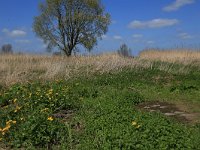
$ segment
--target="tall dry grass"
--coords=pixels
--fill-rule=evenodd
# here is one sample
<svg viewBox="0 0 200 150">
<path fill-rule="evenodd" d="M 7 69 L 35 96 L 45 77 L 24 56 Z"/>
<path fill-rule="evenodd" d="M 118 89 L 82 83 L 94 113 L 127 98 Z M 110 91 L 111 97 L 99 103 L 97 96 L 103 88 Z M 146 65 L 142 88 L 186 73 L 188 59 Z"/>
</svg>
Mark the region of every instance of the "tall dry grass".
<svg viewBox="0 0 200 150">
<path fill-rule="evenodd" d="M 153 60 L 169 62 L 174 63 L 180 63 L 184 64 L 199 63 L 200 65 L 200 51 L 198 51 L 183 49 L 178 50 L 176 49 L 168 50 L 150 49 L 149 50 L 145 50 L 140 53 L 139 56 L 142 59 L 149 60 Z"/>
<path fill-rule="evenodd" d="M 0 55 L 0 84 L 6 85 L 10 85 L 19 82 L 25 82 L 35 80 L 49 80 L 61 78 L 69 79 L 79 75 L 88 75 L 96 73 L 100 73 L 99 74 L 112 71 L 118 71 L 125 67 L 134 67 L 139 65 L 137 61 L 133 59 L 125 59 L 114 54 L 107 54 L 109 55 L 93 56 L 83 56 L 67 58 L 68 57 L 56 57 L 48 56 L 26 55 Z"/>
<path fill-rule="evenodd" d="M 154 51 L 145 51 L 141 53 L 139 58 L 129 58 L 121 57 L 116 54 L 106 54 L 98 56 L 89 56 L 69 57 L 71 58 L 63 57 L 42 56 L 34 55 L 0 55 L 0 85 L 7 86 L 17 83 L 23 83 L 31 81 L 40 80 L 53 80 L 61 78 L 64 79 L 70 79 L 76 76 L 84 75 L 101 74 L 103 73 L 120 71 L 124 68 L 135 69 L 155 69 L 155 67 L 158 69 L 170 72 L 185 73 L 189 73 L 189 68 L 185 66 L 179 68 L 174 69 L 171 65 L 165 63 L 161 63 L 155 66 L 154 60 L 171 61 L 175 61 L 180 58 L 184 62 L 192 60 L 196 60 L 200 58 L 200 54 L 196 53 L 171 51 L 166 52 Z"/>
</svg>

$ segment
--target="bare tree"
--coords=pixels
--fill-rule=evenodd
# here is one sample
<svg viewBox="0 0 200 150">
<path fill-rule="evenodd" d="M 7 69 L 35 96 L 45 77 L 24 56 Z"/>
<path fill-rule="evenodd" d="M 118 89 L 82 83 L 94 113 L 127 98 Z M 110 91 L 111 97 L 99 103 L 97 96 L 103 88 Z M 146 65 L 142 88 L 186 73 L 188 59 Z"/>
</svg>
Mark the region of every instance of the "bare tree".
<svg viewBox="0 0 200 150">
<path fill-rule="evenodd" d="M 89 52 L 97 43 L 97 39 L 102 37 L 102 35 L 106 33 L 108 26 L 110 23 L 110 18 L 109 14 L 104 12 L 104 8 L 100 0 L 46 0 L 45 2 L 40 4 L 40 16 L 35 17 L 33 26 L 34 30 L 39 37 L 43 39 L 46 44 L 47 44 L 49 49 L 54 47 L 58 47 L 62 51 L 68 56 L 71 56 L 72 52 L 75 50 L 77 45 L 79 44 L 86 48 Z"/>
<path fill-rule="evenodd" d="M 126 44 L 122 44 L 117 52 L 118 52 L 119 55 L 126 57 L 130 57 L 131 55 L 131 49 L 129 48 L 128 47 Z"/>
<path fill-rule="evenodd" d="M 12 46 L 11 44 L 4 44 L 1 49 L 1 53 L 4 54 L 12 54 L 13 53 Z"/>
</svg>

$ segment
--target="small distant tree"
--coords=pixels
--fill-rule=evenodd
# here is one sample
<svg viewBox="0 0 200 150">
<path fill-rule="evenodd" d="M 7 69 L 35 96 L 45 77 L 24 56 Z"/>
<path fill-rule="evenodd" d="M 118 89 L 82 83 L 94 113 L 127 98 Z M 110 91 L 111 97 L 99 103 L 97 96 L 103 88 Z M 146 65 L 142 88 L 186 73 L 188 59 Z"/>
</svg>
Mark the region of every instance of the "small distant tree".
<svg viewBox="0 0 200 150">
<path fill-rule="evenodd" d="M 68 56 L 71 56 L 73 51 L 75 50 L 77 45 L 79 44 L 86 48 L 89 52 L 97 43 L 97 39 L 100 38 L 107 32 L 108 26 L 110 23 L 110 17 L 108 13 L 105 13 L 104 8 L 100 0 L 46 0 L 40 4 L 40 16 L 35 17 L 33 26 L 34 30 L 39 37 L 43 39 L 48 46 L 48 50 L 54 47 L 58 47 L 62 51 Z"/>
<path fill-rule="evenodd" d="M 54 51 L 53 56 L 61 56 L 63 54 L 60 52 L 55 52 Z"/>
<path fill-rule="evenodd" d="M 13 53 L 12 46 L 11 44 L 4 44 L 1 49 L 1 53 L 4 54 L 12 54 Z"/>
<path fill-rule="evenodd" d="M 122 44 L 117 52 L 118 52 L 119 55 L 126 57 L 131 57 L 131 49 L 129 48 L 128 47 L 126 44 Z"/>
</svg>

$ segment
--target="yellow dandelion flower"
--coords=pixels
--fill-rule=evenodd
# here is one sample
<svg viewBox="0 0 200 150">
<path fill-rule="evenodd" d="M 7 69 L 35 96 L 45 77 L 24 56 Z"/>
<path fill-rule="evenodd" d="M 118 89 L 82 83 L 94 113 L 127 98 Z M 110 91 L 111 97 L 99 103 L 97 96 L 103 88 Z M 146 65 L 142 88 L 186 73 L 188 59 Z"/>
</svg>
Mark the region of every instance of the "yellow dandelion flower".
<svg viewBox="0 0 200 150">
<path fill-rule="evenodd" d="M 16 123 L 15 119 L 14 121 L 12 121 L 13 124 L 17 124 Z"/>
<path fill-rule="evenodd" d="M 9 125 L 8 125 L 4 128 L 3 128 L 2 132 L 8 131 L 9 130 L 11 126 Z"/>
<path fill-rule="evenodd" d="M 15 104 L 17 101 L 16 97 L 13 101 Z"/>
<path fill-rule="evenodd" d="M 19 110 L 22 108 L 18 106 L 15 108 Z"/>
<path fill-rule="evenodd" d="M 135 126 L 137 125 L 137 122 L 136 121 L 132 121 L 132 125 Z"/>
<path fill-rule="evenodd" d="M 14 111 L 15 113 L 19 111 L 21 108 L 22 107 L 16 106 L 16 109 Z"/>
<path fill-rule="evenodd" d="M 2 108 L 8 108 L 8 105 L 7 105 Z"/>
<path fill-rule="evenodd" d="M 141 126 L 142 125 L 137 125 L 136 128 L 140 128 Z"/>
<path fill-rule="evenodd" d="M 10 120 L 6 122 L 6 125 L 10 124 L 12 121 L 13 120 Z"/>
<path fill-rule="evenodd" d="M 50 109 L 49 108 L 45 108 L 40 111 L 42 112 L 46 112 Z"/>
<path fill-rule="evenodd" d="M 31 98 L 32 94 L 33 93 L 29 93 L 29 98 Z"/>
<path fill-rule="evenodd" d="M 53 93 L 53 89 L 51 89 L 48 91 L 48 95 L 49 93 L 50 95 Z"/>
<path fill-rule="evenodd" d="M 47 121 L 48 120 L 49 121 L 53 121 L 54 120 L 53 117 L 48 117 Z"/>
</svg>

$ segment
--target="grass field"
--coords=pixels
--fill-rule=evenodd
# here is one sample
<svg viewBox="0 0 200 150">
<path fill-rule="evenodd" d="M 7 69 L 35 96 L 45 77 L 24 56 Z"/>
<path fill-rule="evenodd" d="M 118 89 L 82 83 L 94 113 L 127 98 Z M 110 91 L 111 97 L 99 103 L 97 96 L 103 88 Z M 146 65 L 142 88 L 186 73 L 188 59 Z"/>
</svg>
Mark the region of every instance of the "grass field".
<svg viewBox="0 0 200 150">
<path fill-rule="evenodd" d="M 26 56 L 0 56 L 0 76 L 1 80 L 0 99 L 0 144 L 3 149 L 21 148 L 22 149 L 81 149 L 85 150 L 129 149 L 145 150 L 166 149 L 179 149 L 196 150 L 200 149 L 200 81 L 199 52 L 174 52 L 170 51 L 166 52 L 155 51 L 151 53 L 147 51 L 141 53 L 138 58 L 124 58 L 117 55 L 111 55 L 65 58 L 58 57 Z M 169 111 L 175 109 L 178 115 L 176 115 L 152 109 L 143 109 L 149 107 L 148 103 L 153 103 L 152 108 L 159 106 L 154 104 L 166 103 Z"/>
</svg>

